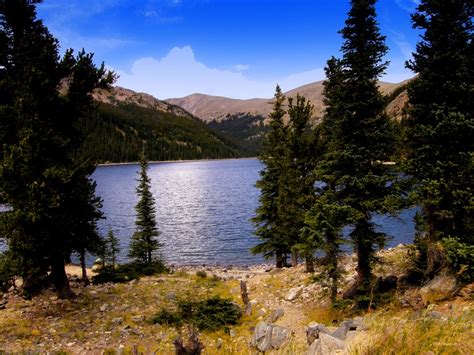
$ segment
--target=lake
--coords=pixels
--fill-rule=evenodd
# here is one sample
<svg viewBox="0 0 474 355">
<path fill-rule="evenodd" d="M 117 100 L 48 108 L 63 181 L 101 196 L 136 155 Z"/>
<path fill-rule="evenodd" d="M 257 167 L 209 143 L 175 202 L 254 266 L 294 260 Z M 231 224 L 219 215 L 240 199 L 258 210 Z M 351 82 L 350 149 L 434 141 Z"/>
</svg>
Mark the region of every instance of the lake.
<svg viewBox="0 0 474 355">
<path fill-rule="evenodd" d="M 152 186 L 152 192 L 156 200 L 156 219 L 161 234 L 159 238 L 163 245 L 161 250 L 163 258 L 170 264 L 183 265 L 201 264 L 212 265 L 244 265 L 264 262 L 261 256 L 254 256 L 248 250 L 259 241 L 253 236 L 253 226 L 249 220 L 253 216 L 258 203 L 259 190 L 255 187 L 262 165 L 257 159 L 225 160 L 158 163 L 150 165 L 149 174 Z M 92 176 L 97 183 L 97 193 L 103 200 L 103 209 L 106 219 L 99 222 L 99 231 L 105 235 L 109 226 L 120 239 L 122 251 L 119 260 L 126 261 L 127 247 L 134 230 L 136 197 L 135 188 L 139 165 L 122 165 L 100 166 Z M 375 216 L 374 221 L 379 225 L 379 229 L 391 235 L 387 248 L 402 243 L 411 243 L 414 233 L 413 217 L 416 209 L 404 210 L 398 217 L 382 216 Z"/>
</svg>

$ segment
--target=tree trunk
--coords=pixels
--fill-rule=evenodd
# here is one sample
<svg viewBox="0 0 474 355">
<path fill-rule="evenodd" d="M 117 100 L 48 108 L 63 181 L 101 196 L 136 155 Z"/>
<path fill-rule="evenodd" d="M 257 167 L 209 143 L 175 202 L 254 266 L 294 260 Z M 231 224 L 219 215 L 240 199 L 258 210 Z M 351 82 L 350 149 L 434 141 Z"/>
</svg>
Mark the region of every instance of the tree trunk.
<svg viewBox="0 0 474 355">
<path fill-rule="evenodd" d="M 276 268 L 283 268 L 283 253 L 281 251 L 277 251 L 276 254 Z"/>
<path fill-rule="evenodd" d="M 356 242 L 357 254 L 357 271 L 358 285 L 363 287 L 369 285 L 371 278 L 371 267 L 370 263 L 371 253 L 371 246 L 366 242 L 365 242 L 359 237 Z"/>
<path fill-rule="evenodd" d="M 71 289 L 65 270 L 65 264 L 62 256 L 53 260 L 52 259 L 51 268 L 51 277 L 53 285 L 56 290 L 58 298 L 63 299 L 68 299 L 76 297 L 74 293 Z"/>
<path fill-rule="evenodd" d="M 292 250 L 291 255 L 291 263 L 292 267 L 296 267 L 298 264 L 298 252 L 296 250 Z"/>
<path fill-rule="evenodd" d="M 85 260 L 85 252 L 83 249 L 80 254 L 80 262 L 82 273 L 82 281 L 84 285 L 85 286 L 87 286 L 91 283 L 90 282 L 87 275 L 87 270 Z"/>
<path fill-rule="evenodd" d="M 312 253 L 307 252 L 305 256 L 305 258 L 306 272 L 310 273 L 314 273 L 315 272 L 314 265 L 314 257 L 312 254 Z"/>
</svg>

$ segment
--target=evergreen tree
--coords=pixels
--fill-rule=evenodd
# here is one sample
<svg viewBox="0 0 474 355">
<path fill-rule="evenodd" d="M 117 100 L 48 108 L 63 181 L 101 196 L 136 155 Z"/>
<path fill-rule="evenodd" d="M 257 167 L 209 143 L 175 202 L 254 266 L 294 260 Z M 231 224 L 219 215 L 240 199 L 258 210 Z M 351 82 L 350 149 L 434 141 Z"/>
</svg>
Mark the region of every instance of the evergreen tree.
<svg viewBox="0 0 474 355">
<path fill-rule="evenodd" d="M 471 0 L 422 0 L 412 18 L 414 28 L 424 30 L 413 60 L 406 65 L 418 75 L 408 90 L 410 105 L 408 118 L 406 124 L 408 155 L 405 164 L 406 172 L 414 178 L 413 201 L 422 207 L 418 225 L 423 234 L 417 239 L 422 261 L 428 276 L 432 277 L 437 268 L 436 261 L 429 255 L 435 255 L 429 250 L 438 247 L 434 244 L 446 237 L 456 238 L 464 245 L 474 245 L 474 227 L 473 218 L 474 208 L 472 192 L 474 171 L 473 157 L 474 99 L 473 73 L 474 66 L 473 22 L 474 5 Z"/>
<path fill-rule="evenodd" d="M 376 248 L 384 244 L 386 236 L 376 231 L 371 219 L 374 212 L 386 212 L 386 200 L 392 193 L 392 186 L 389 182 L 394 178 L 383 163 L 389 159 L 393 149 L 393 137 L 391 124 L 384 111 L 384 102 L 377 85 L 378 78 L 387 67 L 387 63 L 381 60 L 388 50 L 384 42 L 385 38 L 381 35 L 376 21 L 375 0 L 352 0 L 349 14 L 341 33 L 344 40 L 342 51 L 343 56 L 340 60 L 332 59 L 328 62 L 328 69 L 331 73 L 330 80 L 326 85 L 326 93 L 331 93 L 326 104 L 329 104 L 324 124 L 324 132 L 327 148 L 319 173 L 319 178 L 323 178 L 329 189 L 334 195 L 335 203 L 350 209 L 348 213 L 353 228 L 349 236 L 353 240 L 358 259 L 358 287 L 361 293 L 367 293 L 372 275 L 371 271 Z"/>
<path fill-rule="evenodd" d="M 104 66 L 97 68 L 92 64 L 92 56 L 82 52 L 74 58 L 72 51 L 67 51 L 63 59 L 59 60 L 57 43 L 40 20 L 36 19 L 35 5 L 41 1 L 11 0 L 0 2 L 0 90 L 1 134 L 0 191 L 11 210 L 2 214 L 2 223 L 9 250 L 24 281 L 24 291 L 31 293 L 44 287 L 48 275 L 61 298 L 72 296 L 65 270 L 64 262 L 72 250 L 89 247 L 77 241 L 82 237 L 76 229 L 79 225 L 91 235 L 100 212 L 94 198 L 94 186 L 87 176 L 95 169 L 93 165 L 75 158 L 83 137 L 77 129 L 78 122 L 91 108 L 90 92 L 97 86 L 106 87 L 115 79 L 112 74 L 105 71 Z M 68 88 L 65 95 L 61 97 L 57 89 L 65 84 Z M 89 212 L 76 213 L 85 206 Z"/>
<path fill-rule="evenodd" d="M 252 248 L 253 254 L 262 254 L 266 257 L 276 257 L 276 267 L 281 268 L 286 264 L 286 256 L 290 250 L 290 244 L 283 228 L 278 205 L 282 176 L 284 158 L 286 153 L 287 137 L 287 129 L 283 121 L 285 113 L 284 106 L 285 98 L 279 86 L 276 86 L 275 99 L 273 109 L 270 115 L 270 130 L 264 139 L 262 151 L 259 157 L 265 168 L 260 172 L 261 179 L 255 184 L 260 190 L 260 204 L 256 211 L 256 215 L 252 220 L 257 227 L 255 234 L 261 239 L 261 243 Z"/>
<path fill-rule="evenodd" d="M 333 304 L 337 296 L 337 289 L 341 271 L 338 266 L 338 259 L 341 253 L 340 245 L 343 243 L 342 232 L 343 227 L 350 223 L 350 207 L 343 205 L 338 201 L 335 187 L 337 183 L 336 177 L 331 169 L 332 157 L 330 153 L 330 143 L 333 138 L 331 130 L 337 120 L 342 117 L 342 103 L 343 97 L 341 87 L 344 83 L 344 72 L 340 61 L 331 57 L 325 69 L 327 78 L 324 84 L 324 103 L 326 107 L 322 123 L 317 128 L 317 135 L 319 143 L 319 150 L 315 152 L 319 158 L 314 172 L 316 181 L 316 194 L 313 205 L 305 217 L 305 226 L 302 231 L 302 237 L 307 245 L 314 250 L 321 250 L 326 254 L 323 266 L 325 274 L 330 281 L 330 296 Z"/>
<path fill-rule="evenodd" d="M 139 201 L 135 207 L 137 218 L 135 223 L 136 230 L 132 237 L 130 247 L 129 256 L 134 259 L 137 263 L 144 264 L 151 264 L 156 258 L 156 252 L 160 245 L 156 238 L 160 235 L 156 226 L 155 207 L 155 201 L 150 189 L 150 179 L 147 174 L 148 164 L 143 151 L 140 162 L 140 169 L 138 184 L 136 191 L 139 197 Z"/>
<path fill-rule="evenodd" d="M 307 244 L 302 241 L 300 237 L 301 230 L 304 226 L 304 216 L 306 211 L 310 208 L 314 194 L 314 178 L 312 173 L 314 168 L 313 159 L 313 132 L 308 123 L 311 115 L 313 107 L 304 97 L 297 95 L 295 104 L 292 98 L 289 98 L 288 109 L 289 123 L 288 128 L 288 141 L 284 157 L 281 173 L 280 193 L 277 199 L 280 218 L 282 222 L 282 229 L 287 240 L 292 247 L 292 263 L 294 267 L 297 262 L 297 252 L 301 251 L 306 261 L 306 267 L 308 272 L 314 272 L 313 259 L 314 250 Z"/>
<path fill-rule="evenodd" d="M 109 265 L 113 268 L 114 268 L 117 262 L 116 257 L 117 259 L 117 256 L 120 252 L 120 246 L 119 239 L 116 237 L 111 228 L 109 228 L 107 235 L 105 239 L 104 263 Z"/>
</svg>

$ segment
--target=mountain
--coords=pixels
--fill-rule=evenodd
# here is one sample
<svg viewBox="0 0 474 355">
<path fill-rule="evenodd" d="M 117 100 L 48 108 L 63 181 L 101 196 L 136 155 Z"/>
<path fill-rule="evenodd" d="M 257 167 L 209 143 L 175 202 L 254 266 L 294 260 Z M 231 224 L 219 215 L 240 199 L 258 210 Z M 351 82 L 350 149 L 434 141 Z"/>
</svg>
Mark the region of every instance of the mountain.
<svg viewBox="0 0 474 355">
<path fill-rule="evenodd" d="M 80 128 L 86 137 L 81 154 L 100 163 L 109 162 L 122 162 L 137 161 L 145 142 L 147 159 L 152 160 L 170 160 L 224 158 L 240 157 L 244 155 L 240 147 L 235 142 L 212 130 L 204 123 L 182 108 L 173 105 L 159 100 L 147 94 L 139 93 L 119 87 L 108 90 L 97 90 L 92 94 L 98 105 L 96 112 L 92 115 L 83 119 L 80 124 Z"/>
<path fill-rule="evenodd" d="M 199 118 L 205 122 L 217 121 L 218 122 L 241 115 L 250 116 L 262 116 L 267 117 L 272 108 L 272 99 L 268 98 L 260 98 L 244 100 L 234 99 L 223 97 L 200 94 L 193 94 L 182 98 L 175 98 L 164 100 L 168 103 L 182 108 Z M 323 110 L 323 80 L 305 85 L 289 91 L 284 94 L 288 97 L 295 97 L 298 93 L 311 101 L 314 106 L 313 117 L 317 118 L 321 117 Z M 380 82 L 379 85 L 383 94 L 389 94 L 405 84 L 407 82 L 395 83 Z"/>
</svg>

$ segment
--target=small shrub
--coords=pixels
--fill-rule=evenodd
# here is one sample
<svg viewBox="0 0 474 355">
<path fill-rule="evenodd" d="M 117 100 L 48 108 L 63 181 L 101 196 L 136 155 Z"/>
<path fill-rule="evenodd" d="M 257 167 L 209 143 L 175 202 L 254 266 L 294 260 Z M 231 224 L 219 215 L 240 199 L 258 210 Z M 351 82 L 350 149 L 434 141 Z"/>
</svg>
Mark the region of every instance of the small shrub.
<svg viewBox="0 0 474 355">
<path fill-rule="evenodd" d="M 152 323 L 170 325 L 178 327 L 185 323 L 191 324 L 195 326 L 200 330 L 214 331 L 220 329 L 225 328 L 229 325 L 236 325 L 242 314 L 241 309 L 229 300 L 218 297 L 213 297 L 206 300 L 197 302 L 187 301 L 182 301 L 178 302 L 178 311 L 173 313 L 166 310 L 162 310 L 153 318 Z"/>
<path fill-rule="evenodd" d="M 443 239 L 443 244 L 445 251 L 448 265 L 457 275 L 459 280 L 466 283 L 472 282 L 474 278 L 474 245 L 470 245 L 462 243 L 458 239 L 450 237 Z"/>
<path fill-rule="evenodd" d="M 5 253 L 0 253 L 0 291 L 6 292 L 10 287 L 14 285 L 16 270 L 15 264 L 7 252 Z"/>
<path fill-rule="evenodd" d="M 163 263 L 160 261 L 155 261 L 149 264 L 131 263 L 120 265 L 116 267 L 110 266 L 105 267 L 99 270 L 99 272 L 96 276 L 92 277 L 92 282 L 95 284 L 109 283 L 107 282 L 118 283 L 127 282 L 132 280 L 137 279 L 143 276 L 149 276 L 166 272 L 167 270 Z"/>
<path fill-rule="evenodd" d="M 201 278 L 205 278 L 207 277 L 207 273 L 206 272 L 202 270 L 198 270 L 196 273 L 196 276 Z"/>
</svg>

